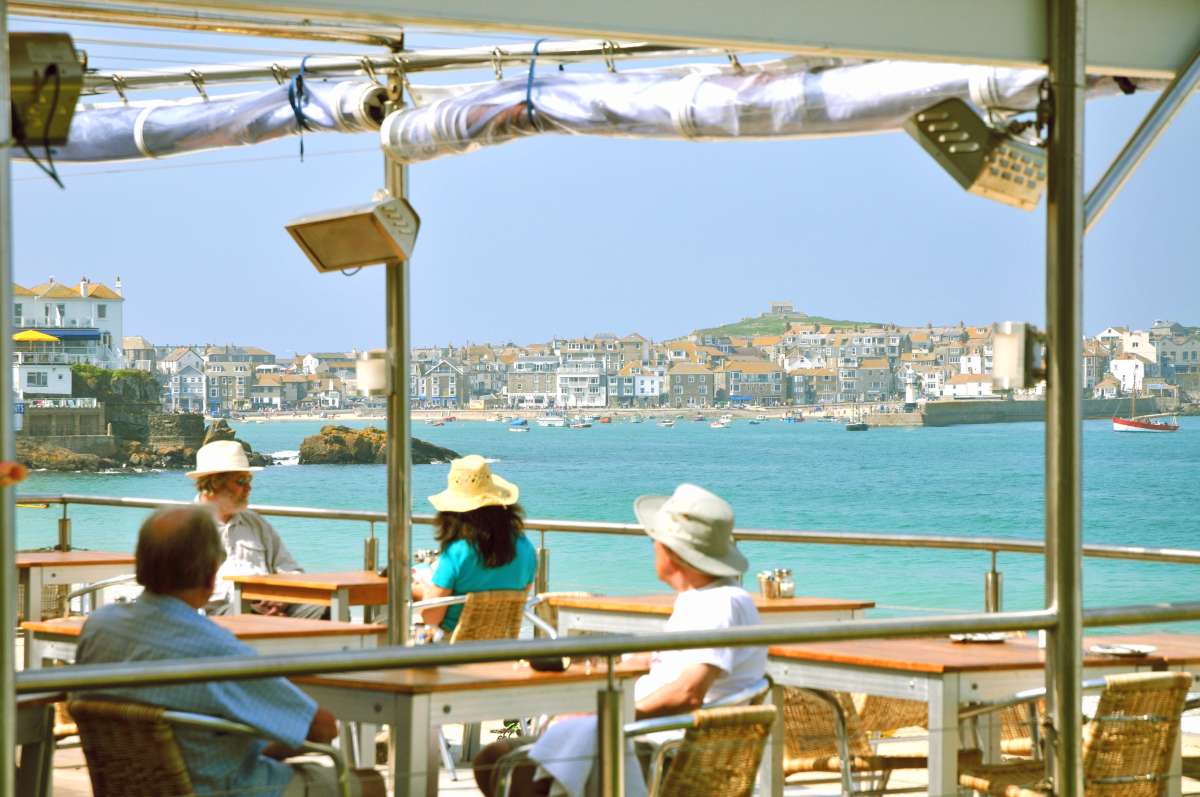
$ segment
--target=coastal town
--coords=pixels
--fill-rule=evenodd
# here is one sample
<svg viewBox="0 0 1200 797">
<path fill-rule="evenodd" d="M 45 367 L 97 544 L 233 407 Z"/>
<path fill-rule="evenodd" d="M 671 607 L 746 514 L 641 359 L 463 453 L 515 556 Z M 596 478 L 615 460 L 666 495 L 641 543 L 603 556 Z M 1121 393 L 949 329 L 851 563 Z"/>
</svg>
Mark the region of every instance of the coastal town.
<svg viewBox="0 0 1200 797">
<path fill-rule="evenodd" d="M 774 302 L 762 315 L 725 327 L 656 342 L 638 334 L 559 338 L 533 343 L 477 343 L 413 348 L 411 356 L 410 394 L 413 408 L 548 410 L 631 408 L 783 407 L 865 403 L 917 405 L 929 401 L 1001 398 L 992 381 L 992 326 L 967 324 L 911 326 L 846 322 L 809 316 L 785 302 Z M 16 284 L 12 321 L 14 385 L 26 407 L 80 404 L 72 384 L 79 367 L 143 371 L 155 379 L 162 410 L 220 417 L 253 413 L 324 412 L 373 407 L 372 399 L 359 389 L 355 368 L 362 351 L 312 352 L 284 358 L 249 343 L 152 342 L 124 329 L 124 287 L 119 277 L 110 285 L 83 278 L 71 285 L 50 280 L 29 288 Z M 1157 320 L 1146 330 L 1111 325 L 1083 342 L 1083 385 L 1086 397 L 1115 398 L 1135 394 L 1178 402 L 1200 395 L 1200 328 Z M 1044 385 L 1011 397 L 1037 398 Z"/>
</svg>

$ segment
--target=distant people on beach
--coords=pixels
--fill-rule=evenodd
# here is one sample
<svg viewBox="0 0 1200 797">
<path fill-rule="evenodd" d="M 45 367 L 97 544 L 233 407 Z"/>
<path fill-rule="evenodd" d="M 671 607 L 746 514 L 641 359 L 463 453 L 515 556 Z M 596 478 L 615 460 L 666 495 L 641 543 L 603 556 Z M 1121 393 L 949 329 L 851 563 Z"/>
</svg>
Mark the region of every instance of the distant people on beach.
<svg viewBox="0 0 1200 797">
<path fill-rule="evenodd" d="M 536 552 L 523 530 L 523 511 L 518 503 L 519 487 L 493 473 L 483 456 L 471 455 L 452 461 L 446 489 L 428 498 L 438 513 L 435 520 L 435 536 L 440 549 L 435 570 L 413 576 L 412 590 L 415 601 L 493 590 L 529 590 L 536 572 Z M 422 615 L 425 623 L 449 633 L 455 629 L 462 612 L 462 605 L 424 609 Z"/>
<path fill-rule="evenodd" d="M 236 575 L 259 575 L 303 572 L 290 553 L 279 535 L 265 519 L 247 507 L 252 487 L 253 473 L 262 469 L 250 466 L 244 447 L 235 440 L 209 442 L 197 451 L 197 469 L 187 474 L 196 484 L 198 502 L 214 509 L 226 557 L 217 574 L 215 590 L 206 608 L 210 615 L 232 614 L 233 585 L 225 577 Z M 323 606 L 259 601 L 251 604 L 251 610 L 258 614 L 320 619 L 328 616 L 328 608 Z"/>
</svg>

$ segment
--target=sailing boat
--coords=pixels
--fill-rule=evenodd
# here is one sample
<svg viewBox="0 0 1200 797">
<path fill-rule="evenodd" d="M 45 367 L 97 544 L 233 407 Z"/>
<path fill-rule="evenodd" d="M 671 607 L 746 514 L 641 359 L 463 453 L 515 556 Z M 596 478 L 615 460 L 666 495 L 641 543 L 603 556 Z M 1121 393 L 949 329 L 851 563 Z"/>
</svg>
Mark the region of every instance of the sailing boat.
<svg viewBox="0 0 1200 797">
<path fill-rule="evenodd" d="M 1112 417 L 1113 430 L 1120 432 L 1177 432 L 1179 428 L 1177 417 L 1172 413 L 1149 414 L 1138 416 L 1136 412 L 1136 390 L 1131 396 L 1131 405 L 1130 416 L 1126 418 L 1116 416 Z M 1157 418 L 1163 420 L 1153 420 Z"/>
</svg>

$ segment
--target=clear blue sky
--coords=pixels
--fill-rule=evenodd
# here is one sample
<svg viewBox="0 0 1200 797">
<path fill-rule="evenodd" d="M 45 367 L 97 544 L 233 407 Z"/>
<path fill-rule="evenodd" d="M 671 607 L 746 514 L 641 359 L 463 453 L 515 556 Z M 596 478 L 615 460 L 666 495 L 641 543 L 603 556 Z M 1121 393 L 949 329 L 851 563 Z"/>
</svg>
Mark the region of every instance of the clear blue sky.
<svg viewBox="0 0 1200 797">
<path fill-rule="evenodd" d="M 778 298 L 814 314 L 912 324 L 1044 319 L 1044 206 L 1028 214 L 965 194 L 904 134 L 826 140 L 703 144 L 546 136 L 412 167 L 411 200 L 424 221 L 412 267 L 412 333 L 417 344 L 546 340 L 548 336 L 637 331 L 657 339 L 759 313 Z M 263 346 L 278 354 L 381 345 L 384 309 L 382 269 L 368 269 L 353 277 L 315 272 L 282 228 L 292 217 L 365 201 L 382 183 L 382 159 L 373 134 L 306 136 L 307 161 L 299 162 L 295 140 L 158 161 L 61 167 L 67 190 L 62 192 L 27 164 L 14 166 L 16 281 L 27 286 L 47 279 L 125 281 L 125 333 L 158 342 L 233 342 Z M 1158 317 L 1200 324 L 1195 191 L 1200 171 L 1193 144 L 1200 139 L 1200 104 L 1192 100 L 1086 242 L 1085 327 L 1090 334 L 1110 324 L 1146 326 Z M 1142 95 L 1089 104 L 1085 162 L 1090 186 L 1154 100 Z M 82 39 L 148 40 L 310 52 L 308 44 L 17 19 L 11 28 L 65 30 Z M 261 60 L 263 56 L 155 50 L 85 42 L 95 67 L 154 68 L 220 60 Z M 413 30 L 409 47 L 487 43 L 492 37 L 453 38 Z"/>
</svg>

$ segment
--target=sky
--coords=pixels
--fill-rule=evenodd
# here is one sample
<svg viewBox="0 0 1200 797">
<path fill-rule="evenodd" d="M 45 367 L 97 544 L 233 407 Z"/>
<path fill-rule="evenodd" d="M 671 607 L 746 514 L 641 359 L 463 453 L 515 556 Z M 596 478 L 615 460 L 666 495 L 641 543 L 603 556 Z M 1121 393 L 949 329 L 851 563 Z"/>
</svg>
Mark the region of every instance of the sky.
<svg viewBox="0 0 1200 797">
<path fill-rule="evenodd" d="M 658 340 L 757 314 L 779 299 L 815 315 L 908 324 L 1044 320 L 1044 202 L 1029 214 L 965 193 L 905 133 L 811 141 L 695 143 L 545 136 L 412 166 L 409 198 L 423 220 L 411 267 L 411 336 L 416 345 L 545 341 L 551 337 L 636 332 Z M 316 272 L 283 229 L 290 218 L 365 202 L 384 181 L 376 134 L 307 135 L 302 163 L 296 139 L 156 161 L 59 167 L 67 190 L 60 190 L 28 164 L 14 164 L 15 279 L 27 287 L 50 278 L 125 283 L 124 332 L 158 344 L 233 343 L 262 346 L 278 355 L 382 346 L 384 333 L 384 273 L 371 267 L 352 277 Z M 1200 179 L 1200 161 L 1192 151 L 1200 136 L 1200 103 L 1186 106 L 1085 242 L 1084 329 L 1091 335 L 1111 324 L 1145 328 L 1158 318 L 1200 325 L 1200 233 L 1192 188 Z M 280 52 L 365 52 L 360 48 L 14 18 L 12 30 L 67 30 L 99 68 L 173 68 L 192 63 L 262 60 Z M 1085 185 L 1093 185 L 1154 100 L 1150 94 L 1093 101 L 1087 106 Z M 406 37 L 409 48 L 504 43 L 521 37 L 456 36 L 414 29 Z M 263 54 L 192 51 L 191 46 L 246 48 Z M 175 48 L 155 51 L 112 42 L 155 41 Z M 490 77 L 490 70 L 440 79 L 466 82 Z"/>
</svg>

